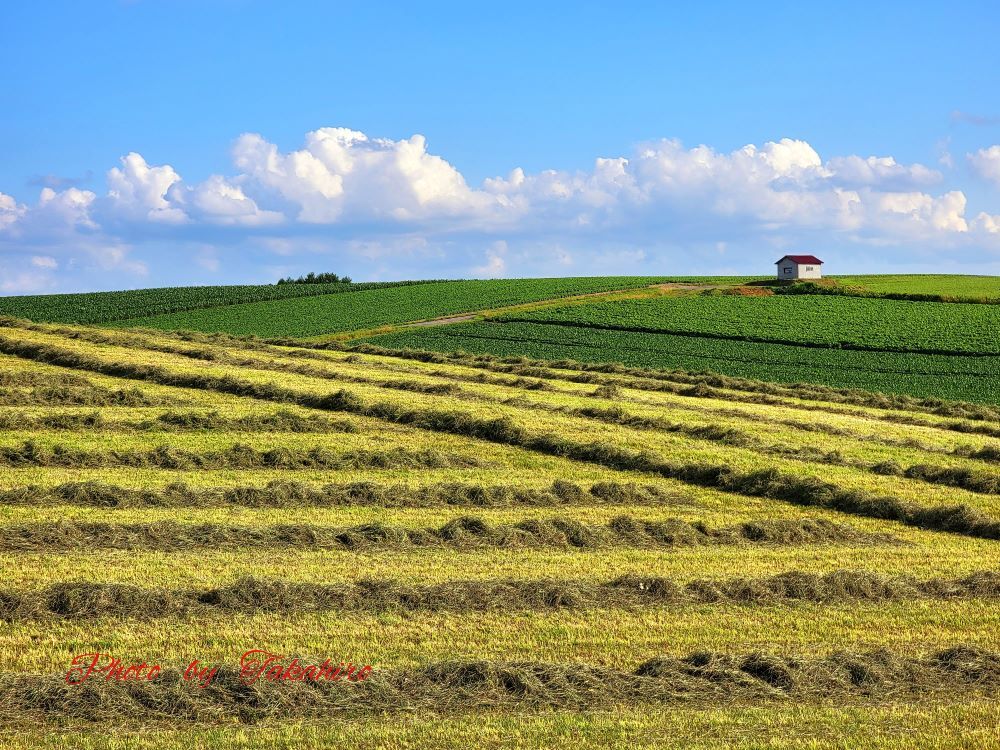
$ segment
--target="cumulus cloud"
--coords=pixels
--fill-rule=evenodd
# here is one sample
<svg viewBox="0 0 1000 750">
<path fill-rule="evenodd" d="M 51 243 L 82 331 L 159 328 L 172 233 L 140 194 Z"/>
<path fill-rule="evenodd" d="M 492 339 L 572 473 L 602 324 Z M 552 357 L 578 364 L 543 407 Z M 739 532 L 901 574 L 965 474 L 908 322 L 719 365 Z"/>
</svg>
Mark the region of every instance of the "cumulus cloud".
<svg viewBox="0 0 1000 750">
<path fill-rule="evenodd" d="M 170 164 L 149 164 L 140 153 L 128 153 L 107 174 L 106 193 L 45 186 L 34 204 L 26 205 L 0 192 L 0 248 L 35 249 L 34 257 L 52 259 L 56 266 L 29 265 L 26 271 L 64 272 L 72 258 L 85 256 L 91 266 L 141 274 L 148 269 L 133 249 L 153 240 L 187 242 L 189 266 L 215 273 L 222 268 L 223 247 L 248 247 L 285 259 L 337 252 L 368 261 L 382 274 L 394 274 L 393 259 L 427 266 L 424 276 L 445 267 L 488 277 L 522 272 L 532 261 L 537 268 L 553 269 L 570 264 L 583 273 L 620 262 L 635 270 L 665 254 L 680 255 L 697 247 L 716 258 L 721 245 L 731 259 L 749 245 L 787 250 L 822 237 L 827 243 L 950 249 L 975 245 L 990 253 L 1000 252 L 997 212 L 981 211 L 967 217 L 968 202 L 962 190 L 940 188 L 944 174 L 922 164 L 903 164 L 890 155 L 821 155 L 808 141 L 785 138 L 723 152 L 706 145 L 686 146 L 674 138 L 641 143 L 629 154 L 597 157 L 587 169 L 527 172 L 520 167 L 472 186 L 443 156 L 432 153 L 422 135 L 392 141 L 344 128 L 322 128 L 306 134 L 302 147 L 286 152 L 257 133 L 240 135 L 232 148 L 233 172 L 190 183 Z M 974 172 L 1000 185 L 1000 145 L 967 155 Z"/>
<path fill-rule="evenodd" d="M 32 265 L 39 268 L 53 270 L 58 268 L 58 261 L 54 258 L 50 256 L 32 256 L 31 261 Z"/>
<path fill-rule="evenodd" d="M 59 192 L 47 187 L 42 189 L 38 202 L 32 212 L 32 219 L 48 223 L 50 227 L 97 229 L 97 225 L 90 214 L 91 208 L 97 196 L 93 192 L 72 188 Z"/>
<path fill-rule="evenodd" d="M 11 227 L 23 216 L 26 211 L 26 207 L 17 203 L 13 196 L 0 193 L 0 231 Z"/>
<path fill-rule="evenodd" d="M 189 191 L 186 198 L 196 213 L 206 221 L 223 225 L 258 226 L 277 224 L 282 222 L 284 218 L 280 212 L 261 209 L 254 200 L 246 195 L 241 187 L 218 175 L 214 175 Z"/>
<path fill-rule="evenodd" d="M 1000 234 L 1000 214 L 996 215 L 991 215 L 985 212 L 981 212 L 977 216 L 974 223 L 985 232 L 992 234 Z"/>
<path fill-rule="evenodd" d="M 974 153 L 967 156 L 970 165 L 975 173 L 984 179 L 1000 186 L 1000 145 L 994 145 L 988 148 L 981 149 Z"/>
<path fill-rule="evenodd" d="M 305 148 L 284 154 L 258 134 L 245 134 L 238 139 L 233 150 L 235 165 L 259 185 L 274 192 L 295 207 L 297 220 L 308 223 L 331 223 L 343 220 L 382 220 L 405 221 L 464 214 L 489 201 L 488 197 L 469 188 L 461 174 L 443 158 L 427 153 L 425 137 L 416 135 L 406 140 L 370 139 L 363 133 L 343 128 L 323 128 L 307 134 Z"/>
<path fill-rule="evenodd" d="M 132 152 L 121 158 L 121 167 L 115 167 L 107 172 L 108 194 L 114 211 L 127 218 L 174 224 L 186 222 L 187 217 L 183 210 L 176 206 L 168 196 L 172 187 L 181 181 L 180 175 L 169 165 L 150 166 L 140 154 Z"/>
<path fill-rule="evenodd" d="M 706 146 L 686 148 L 676 139 L 643 144 L 632 158 L 596 159 L 593 171 L 577 173 L 543 172 L 531 177 L 516 169 L 508 177 L 487 180 L 483 189 L 501 196 L 524 217 L 532 215 L 547 222 L 561 219 L 566 227 L 615 227 L 666 220 L 676 233 L 708 240 L 723 224 L 745 230 L 774 232 L 786 228 L 808 228 L 876 234 L 906 219 L 916 228 L 961 231 L 960 222 L 950 215 L 957 206 L 956 196 L 934 196 L 911 189 L 916 185 L 933 184 L 941 179 L 940 173 L 920 165 L 901 165 L 890 157 L 839 157 L 826 161 L 805 141 L 785 139 L 760 146 L 749 145 L 729 153 L 720 153 Z"/>
<path fill-rule="evenodd" d="M 845 157 L 836 157 L 829 160 L 827 166 L 831 180 L 841 185 L 854 186 L 864 186 L 900 189 L 933 185 L 939 183 L 943 178 L 942 174 L 921 164 L 907 165 L 900 164 L 892 157 L 878 157 L 872 156 L 865 158 L 853 155 Z"/>
</svg>

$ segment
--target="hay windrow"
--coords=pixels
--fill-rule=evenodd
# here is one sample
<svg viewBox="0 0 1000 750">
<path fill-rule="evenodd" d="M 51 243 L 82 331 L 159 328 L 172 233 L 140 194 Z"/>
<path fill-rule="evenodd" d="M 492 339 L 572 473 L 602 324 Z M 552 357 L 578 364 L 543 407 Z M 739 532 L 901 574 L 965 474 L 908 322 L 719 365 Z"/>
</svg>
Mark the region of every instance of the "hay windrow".
<svg viewBox="0 0 1000 750">
<path fill-rule="evenodd" d="M 322 584 L 244 578 L 228 585 L 204 589 L 150 589 L 127 584 L 74 582 L 57 583 L 40 590 L 0 590 L 0 619 L 7 621 L 62 618 L 77 619 L 107 618 L 144 619 L 184 616 L 210 612 L 281 613 L 326 611 L 359 612 L 452 611 L 512 611 L 679 606 L 698 604 L 777 605 L 798 602 L 830 603 L 930 599 L 1000 598 L 1000 573 L 985 570 L 956 579 L 892 577 L 866 571 L 842 570 L 824 574 L 792 571 L 765 578 L 705 579 L 682 583 L 666 578 L 630 573 L 610 581 L 497 579 L 453 581 L 426 585 L 383 579 L 366 579 L 351 583 Z"/>
<path fill-rule="evenodd" d="M 628 367 L 617 363 L 589 363 L 566 359 L 557 361 L 534 360 L 520 356 L 507 357 L 459 352 L 446 353 L 403 349 L 389 349 L 368 343 L 348 344 L 337 342 L 314 343 L 291 339 L 266 339 L 217 333 L 208 334 L 188 331 L 156 331 L 149 332 L 161 340 L 137 344 L 155 350 L 159 346 L 170 347 L 162 339 L 171 339 L 220 347 L 242 348 L 302 357 L 307 350 L 328 350 L 361 353 L 390 358 L 459 365 L 493 372 L 544 380 L 565 380 L 648 390 L 668 390 L 689 396 L 720 398 L 724 400 L 794 406 L 788 399 L 800 399 L 886 410 L 922 411 L 930 414 L 980 421 L 1000 422 L 1000 409 L 982 404 L 833 387 L 810 383 L 781 384 L 713 373 Z M 0 327 L 20 328 L 91 340 L 103 337 L 104 343 L 114 343 L 113 334 L 92 330 L 60 327 L 0 316 Z M 119 345 L 136 345 L 141 339 L 130 344 L 117 333 Z M 205 357 L 211 359 L 215 356 L 210 349 Z M 805 409 L 817 408 L 814 403 Z M 890 420 L 894 415 L 883 415 Z"/>
<path fill-rule="evenodd" d="M 437 662 L 406 669 L 374 669 L 365 681 L 278 682 L 261 680 L 245 685 L 236 667 L 224 666 L 205 689 L 181 681 L 182 666 L 169 668 L 149 682 L 110 682 L 91 679 L 80 686 L 67 685 L 62 675 L 0 675 L 0 719 L 3 723 L 65 721 L 126 723 L 132 721 L 236 722 L 251 723 L 265 720 L 410 713 L 454 714 L 481 711 L 483 706 L 517 711 L 608 709 L 620 704 L 722 706 L 791 700 L 894 701 L 940 695 L 996 696 L 1000 679 L 1000 654 L 962 644 L 924 656 L 905 655 L 885 650 L 862 652 L 839 651 L 822 657 L 756 652 L 740 655 L 701 651 L 685 657 L 657 657 L 643 662 L 634 669 L 577 663 L 462 661 Z M 317 663 L 322 660 L 303 658 L 301 663 Z"/>
<path fill-rule="evenodd" d="M 349 412 L 433 431 L 466 436 L 622 470 L 647 472 L 692 484 L 745 495 L 781 500 L 799 505 L 823 507 L 848 513 L 896 521 L 926 529 L 951 532 L 991 539 L 1000 539 L 1000 520 L 966 505 L 926 506 L 887 496 L 879 496 L 848 489 L 821 480 L 784 474 L 774 469 L 744 473 L 723 465 L 678 464 L 651 454 L 622 449 L 607 443 L 582 443 L 551 434 L 530 432 L 507 417 L 486 419 L 455 410 L 409 409 L 391 402 L 366 403 L 345 389 L 324 395 L 303 393 L 271 384 L 258 384 L 227 376 L 176 374 L 162 367 L 109 362 L 50 345 L 24 342 L 0 336 L 0 352 L 66 367 L 91 370 L 99 373 L 169 385 L 204 389 L 281 403 L 292 403 L 321 410 Z"/>
<path fill-rule="evenodd" d="M 263 433 L 278 432 L 301 433 L 358 433 L 358 426 L 345 419 L 333 419 L 320 415 L 305 415 L 285 409 L 270 413 L 255 414 L 239 417 L 227 417 L 216 411 L 190 411 L 169 410 L 148 419 L 109 421 L 98 411 L 88 413 L 68 412 L 52 412 L 40 415 L 0 413 L 0 430 L 34 431 L 59 430 L 126 432 L 220 432 Z"/>
<path fill-rule="evenodd" d="M 65 483 L 50 487 L 30 485 L 0 491 L 0 505 L 40 506 L 45 505 L 71 505 L 87 507 L 214 507 L 237 506 L 260 508 L 281 508 L 357 506 L 430 508 L 438 507 L 502 508 L 522 506 L 535 507 L 580 506 L 699 506 L 698 502 L 685 495 L 669 493 L 655 486 L 630 483 L 598 482 L 586 488 L 572 482 L 557 479 L 548 487 L 536 489 L 513 485 L 486 485 L 468 482 L 447 482 L 418 486 L 369 482 L 335 483 L 318 486 L 292 480 L 275 480 L 263 485 L 243 485 L 226 488 L 194 488 L 182 483 L 172 483 L 159 490 L 143 490 L 91 481 Z"/>
<path fill-rule="evenodd" d="M 93 387 L 91 381 L 84 376 L 71 373 L 30 370 L 0 370 L 0 388 L 21 388 L 41 386 L 54 387 L 76 386 Z"/>
<path fill-rule="evenodd" d="M 114 389 L 89 385 L 84 386 L 72 385 L 40 385 L 26 388 L 0 388 L 0 406 L 90 406 L 137 407 L 170 406 L 183 404 L 183 400 L 166 396 L 149 394 L 136 387 Z"/>
<path fill-rule="evenodd" d="M 660 381 L 669 385 L 678 384 L 714 391 L 711 397 L 734 400 L 733 391 L 765 396 L 825 401 L 881 409 L 900 409 L 979 420 L 1000 421 L 1000 410 L 986 405 L 932 398 L 921 398 L 899 394 L 889 394 L 825 386 L 809 383 L 780 384 L 712 373 L 694 373 L 678 370 L 660 370 L 630 367 L 615 363 L 588 363 L 571 360 L 548 361 L 517 357 L 503 357 L 485 354 L 447 353 L 382 348 L 369 343 L 346 345 L 334 342 L 321 344 L 284 339 L 274 339 L 267 342 L 279 346 L 339 350 L 420 361 L 459 364 L 493 371 L 547 379 L 572 379 L 557 370 L 575 371 L 584 377 L 599 374 L 614 374 L 619 379 L 583 379 L 575 381 L 643 389 L 644 381 Z"/>
<path fill-rule="evenodd" d="M 0 465 L 14 467 L 100 468 L 105 467 L 152 468 L 174 470 L 263 469 L 339 469 L 458 468 L 481 467 L 488 464 L 477 458 L 428 449 L 416 451 L 399 447 L 382 450 L 355 450 L 344 452 L 333 452 L 321 447 L 306 449 L 279 448 L 258 450 L 238 442 L 225 450 L 198 452 L 163 445 L 145 451 L 137 450 L 85 451 L 58 444 L 48 446 L 30 440 L 17 447 L 0 446 Z"/>
<path fill-rule="evenodd" d="M 194 348 L 122 333 L 109 334 L 101 331 L 64 329 L 65 334 L 88 341 L 123 346 L 136 346 L 162 352 L 241 367 L 293 373 L 317 378 L 372 385 L 380 387 L 432 395 L 474 399 L 478 397 L 451 383 L 429 383 L 408 379 L 384 379 L 336 372 L 306 364 L 270 361 L 257 358 L 238 357 L 225 350 Z M 583 418 L 640 429 L 659 430 L 683 434 L 694 439 L 747 448 L 761 452 L 816 462 L 846 465 L 839 455 L 816 450 L 804 454 L 797 448 L 767 444 L 738 429 L 713 425 L 689 425 L 658 417 L 645 417 L 629 413 L 620 407 L 558 407 L 535 401 L 521 401 L 521 396 L 507 401 L 528 408 L 563 413 Z M 518 377 L 513 383 L 526 382 L 535 390 L 545 381 Z M 911 477 L 934 483 L 949 483 L 935 480 L 932 475 L 914 473 Z M 230 426 L 217 419 L 217 430 L 240 430 L 239 424 Z M 872 468 L 860 461 L 849 464 L 868 471 Z M 466 378 L 478 382 L 485 382 L 487 373 L 480 373 L 480 377 Z M 243 431 L 260 431 L 263 426 L 251 424 Z M 303 426 L 294 431 L 321 431 Z M 975 483 L 954 486 L 977 487 Z M 980 452 L 969 457 L 981 458 Z M 603 386 L 610 388 L 612 393 L 617 386 Z"/>
<path fill-rule="evenodd" d="M 606 547 L 667 548 L 707 545 L 760 544 L 780 545 L 851 544 L 899 544 L 893 537 L 868 533 L 823 519 L 764 519 L 726 527 L 712 528 L 678 519 L 648 521 L 625 515 L 617 517 L 605 525 L 586 524 L 569 518 L 527 519 L 514 524 L 492 524 L 477 516 L 462 516 L 435 528 L 413 528 L 374 523 L 350 527 L 330 527 L 293 523 L 268 526 L 246 526 L 216 523 L 181 523 L 170 521 L 143 523 L 90 522 L 78 520 L 0 526 L 0 552 L 50 552 L 103 549 L 114 550 L 177 551 L 199 549 L 278 549 L 285 548 L 367 551 L 445 546 L 457 549 L 504 548 L 547 548 L 593 550 Z"/>
</svg>

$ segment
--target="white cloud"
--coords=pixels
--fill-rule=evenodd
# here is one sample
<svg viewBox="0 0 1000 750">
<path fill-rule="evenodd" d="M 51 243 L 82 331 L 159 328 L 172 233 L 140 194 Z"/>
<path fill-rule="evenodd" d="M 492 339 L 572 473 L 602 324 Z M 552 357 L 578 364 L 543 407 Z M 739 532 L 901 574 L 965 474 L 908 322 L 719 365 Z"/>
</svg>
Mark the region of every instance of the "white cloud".
<svg viewBox="0 0 1000 750">
<path fill-rule="evenodd" d="M 132 152 L 121 158 L 122 166 L 113 168 L 107 172 L 108 194 L 113 210 L 126 218 L 173 224 L 187 222 L 187 215 L 168 198 L 168 193 L 174 185 L 180 183 L 181 177 L 170 165 L 150 166 L 140 154 Z"/>
<path fill-rule="evenodd" d="M 893 156 L 822 156 L 808 142 L 788 138 L 723 152 L 702 144 L 690 148 L 671 138 L 640 144 L 631 153 L 596 158 L 588 169 L 527 171 L 520 168 L 471 186 L 452 164 L 430 151 L 420 134 L 401 140 L 381 139 L 343 128 L 323 128 L 306 134 L 302 148 L 285 152 L 255 133 L 239 136 L 233 148 L 234 173 L 187 184 L 171 165 L 151 165 L 139 153 L 129 153 L 107 173 L 106 196 L 72 187 L 59 191 L 46 186 L 33 205 L 19 204 L 14 197 L 0 193 L 0 252 L 16 251 L 23 257 L 50 258 L 57 268 L 25 263 L 24 271 L 69 272 L 72 263 L 137 275 L 147 273 L 141 250 L 158 242 L 156 253 L 178 252 L 183 261 L 215 273 L 280 254 L 292 268 L 314 256 L 353 262 L 368 277 L 469 273 L 497 277 L 534 269 L 552 273 L 571 265 L 577 273 L 614 272 L 615 267 L 668 272 L 669 267 L 653 268 L 662 257 L 678 259 L 695 252 L 716 263 L 722 247 L 730 264 L 751 248 L 788 251 L 803 244 L 896 246 L 902 260 L 916 247 L 941 254 L 962 247 L 1000 255 L 1000 214 L 978 205 L 973 219 L 962 190 L 935 188 L 945 177 L 927 165 L 899 163 Z M 975 172 L 1000 184 L 1000 145 L 967 156 Z M 164 242 L 186 250 L 166 251 Z"/>
<path fill-rule="evenodd" d="M 0 193 L 0 231 L 11 227 L 23 216 L 26 211 L 26 207 L 17 203 L 13 196 Z"/>
<path fill-rule="evenodd" d="M 974 172 L 984 179 L 1000 186 L 1000 145 L 993 145 L 991 147 L 979 150 L 973 154 L 968 154 L 967 158 Z"/>
<path fill-rule="evenodd" d="M 44 269 L 53 270 L 58 268 L 58 261 L 54 258 L 50 256 L 32 256 L 31 260 L 31 264 L 36 267 Z"/>
<path fill-rule="evenodd" d="M 496 278 L 504 276 L 507 270 L 507 266 L 505 258 L 508 249 L 506 241 L 500 240 L 493 243 L 491 247 L 486 251 L 486 263 L 471 270 L 475 277 Z"/>
<path fill-rule="evenodd" d="M 323 128 L 306 134 L 306 148 L 284 154 L 257 134 L 245 134 L 238 139 L 233 151 L 235 164 L 247 177 L 297 207 L 297 220 L 308 223 L 332 223 L 340 221 L 373 220 L 405 221 L 463 214 L 492 203 L 484 193 L 470 190 L 461 174 L 443 158 L 427 153 L 424 136 L 416 135 L 407 140 L 369 139 L 365 134 L 343 128 Z"/>
<path fill-rule="evenodd" d="M 562 222 L 563 228 L 663 227 L 675 237 L 713 240 L 723 226 L 742 233 L 772 232 L 790 229 L 827 229 L 846 232 L 878 233 L 900 223 L 901 213 L 912 223 L 941 231 L 961 231 L 961 221 L 950 215 L 958 205 L 957 195 L 937 197 L 911 189 L 915 185 L 939 181 L 942 175 L 921 165 L 901 165 L 890 157 L 840 157 L 825 162 L 807 142 L 785 139 L 758 147 L 751 144 L 726 155 L 703 145 L 688 149 L 674 139 L 640 145 L 632 159 L 597 159 L 593 171 L 572 174 L 552 171 L 531 175 L 515 169 L 508 178 L 487 179 L 483 188 L 505 198 L 506 204 L 516 209 L 519 221 L 542 223 Z"/>
<path fill-rule="evenodd" d="M 968 228 L 964 216 L 966 201 L 964 194 L 958 191 L 954 191 L 937 198 L 921 193 L 887 193 L 876 196 L 876 218 L 882 218 L 889 221 L 895 217 L 902 217 L 915 224 L 931 229 L 956 232 L 965 232 Z"/>
<path fill-rule="evenodd" d="M 981 211 L 977 216 L 975 221 L 975 225 L 987 233 L 1000 235 L 1000 215 L 991 215 Z"/>
<path fill-rule="evenodd" d="M 940 172 L 918 164 L 908 166 L 897 163 L 893 157 L 872 157 L 863 158 L 853 155 L 845 157 L 836 157 L 829 160 L 826 165 L 828 171 L 833 181 L 843 185 L 854 186 L 892 187 L 896 189 L 934 185 L 938 183 L 944 178 Z"/>
<path fill-rule="evenodd" d="M 195 210 L 208 222 L 226 225 L 258 226 L 278 224 L 284 220 L 284 216 L 279 212 L 260 209 L 255 201 L 247 196 L 241 187 L 230 182 L 218 175 L 213 175 L 204 182 L 191 189 L 187 198 Z"/>
<path fill-rule="evenodd" d="M 36 222 L 44 222 L 51 228 L 61 227 L 71 229 L 77 227 L 88 229 L 96 229 L 97 225 L 89 213 L 96 198 L 94 192 L 71 188 L 59 192 L 47 187 L 41 190 L 38 202 L 31 212 L 31 218 Z"/>
</svg>

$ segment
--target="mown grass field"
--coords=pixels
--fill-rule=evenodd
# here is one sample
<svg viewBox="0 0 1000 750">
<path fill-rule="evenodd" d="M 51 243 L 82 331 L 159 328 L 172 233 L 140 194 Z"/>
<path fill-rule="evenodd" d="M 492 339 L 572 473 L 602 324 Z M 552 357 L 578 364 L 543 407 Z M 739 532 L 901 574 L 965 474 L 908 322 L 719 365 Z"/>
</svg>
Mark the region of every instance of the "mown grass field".
<svg viewBox="0 0 1000 750">
<path fill-rule="evenodd" d="M 1000 674 L 1000 409 L 986 398 L 975 404 L 614 366 L 382 349 L 371 345 L 270 343 L 220 336 L 4 321 L 0 325 L 0 526 L 0 745 L 12 747 L 120 747 L 137 732 L 153 747 L 492 747 L 996 747 Z M 95 650 L 181 669 L 192 659 L 224 666 L 214 685 L 202 690 L 169 673 L 140 689 L 96 682 L 80 690 L 62 681 L 73 655 Z M 364 683 L 238 683 L 235 666 L 250 647 L 296 657 L 372 664 L 374 672 Z"/>
</svg>

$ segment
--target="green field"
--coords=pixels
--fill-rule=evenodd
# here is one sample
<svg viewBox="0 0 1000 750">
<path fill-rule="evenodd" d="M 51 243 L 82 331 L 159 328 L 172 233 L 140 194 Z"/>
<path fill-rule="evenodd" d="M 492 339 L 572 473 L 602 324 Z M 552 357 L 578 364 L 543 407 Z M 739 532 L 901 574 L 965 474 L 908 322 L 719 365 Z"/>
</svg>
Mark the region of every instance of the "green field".
<svg viewBox="0 0 1000 750">
<path fill-rule="evenodd" d="M 340 294 L 267 301 L 210 308 L 123 320 L 118 325 L 174 330 L 220 331 L 240 335 L 309 337 L 329 333 L 375 328 L 380 326 L 560 297 L 647 286 L 658 281 L 656 277 L 586 277 L 576 278 L 437 282 Z"/>
<path fill-rule="evenodd" d="M 918 302 L 827 296 L 748 297 L 730 296 L 667 296 L 647 299 L 601 302 L 502 316 L 496 320 L 653 333 L 688 334 L 726 339 L 886 351 L 1000 355 L 1000 307 L 991 305 Z"/>
<path fill-rule="evenodd" d="M 897 294 L 922 294 L 991 299 L 1000 299 L 1000 278 L 992 276 L 954 275 L 904 275 L 888 275 L 855 275 L 831 277 L 846 285 L 861 287 L 871 292 Z"/>
<path fill-rule="evenodd" d="M 1000 573 L 994 565 L 1000 533 L 1000 410 L 908 400 L 693 375 L 490 358 L 377 351 L 363 346 L 303 347 L 207 336 L 24 323 L 0 321 L 0 653 L 0 747 L 122 747 L 122 732 L 140 732 L 149 746 L 288 747 L 676 746 L 681 747 L 951 747 L 961 732 L 973 747 L 995 747 L 1000 659 Z M 141 687 L 93 681 L 80 691 L 63 681 L 74 655 L 96 651 L 182 670 L 192 658 L 224 669 L 206 690 L 170 672 Z M 374 667 L 365 683 L 240 683 L 235 664 L 250 647 L 315 664 L 328 657 Z"/>
<path fill-rule="evenodd" d="M 629 366 L 693 370 L 789 383 L 808 382 L 837 387 L 1000 404 L 1000 306 L 972 304 L 951 304 L 811 295 L 756 297 L 679 294 L 602 302 L 599 298 L 585 304 L 555 305 L 446 326 L 399 330 L 365 339 L 382 347 L 426 349 L 590 362 L 618 362 Z"/>
<path fill-rule="evenodd" d="M 1000 400 L 1000 306 L 815 294 L 741 296 L 728 288 L 762 279 L 750 277 L 600 277 L 586 278 L 430 282 L 377 285 L 331 285 L 286 284 L 261 287 L 199 288 L 0 299 L 0 310 L 58 323 L 79 318 L 116 327 L 215 332 L 271 338 L 335 339 L 371 342 L 379 346 L 476 353 L 701 371 L 787 383 L 804 382 L 928 398 L 936 397 L 990 404 Z M 872 276 L 841 278 L 872 293 L 986 296 L 1000 282 L 990 277 L 936 276 Z M 462 314 L 470 319 L 450 326 L 432 321 Z M 125 318 L 140 307 L 158 314 Z M 282 299 L 267 299 L 269 294 L 290 294 Z M 158 312 L 173 305 L 184 309 Z M 430 320 L 432 325 L 409 325 Z"/>
<path fill-rule="evenodd" d="M 40 321 L 97 324 L 114 322 L 142 315 L 150 315 L 238 304 L 264 300 L 278 300 L 393 287 L 427 282 L 374 282 L 366 283 L 301 284 L 179 287 L 68 294 L 0 297 L 0 314 Z"/>
<path fill-rule="evenodd" d="M 525 323 L 479 322 L 394 333 L 365 339 L 376 345 L 391 348 L 428 349 L 443 352 L 454 351 L 555 360 L 567 359 L 592 363 L 618 362 L 633 367 L 681 369 L 789 383 L 808 382 L 843 388 L 862 388 L 884 393 L 965 400 L 991 404 L 1000 403 L 1000 361 L 994 357 L 953 357 L 815 348 L 659 334 L 637 333 Z"/>
</svg>

